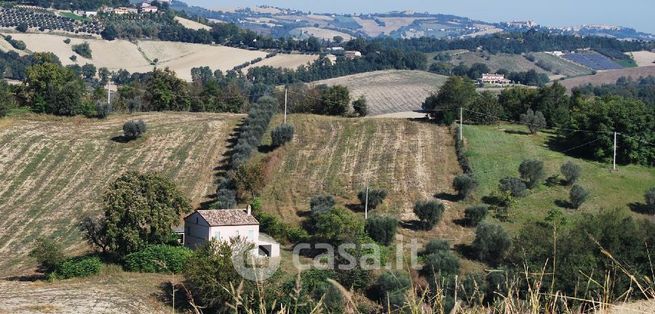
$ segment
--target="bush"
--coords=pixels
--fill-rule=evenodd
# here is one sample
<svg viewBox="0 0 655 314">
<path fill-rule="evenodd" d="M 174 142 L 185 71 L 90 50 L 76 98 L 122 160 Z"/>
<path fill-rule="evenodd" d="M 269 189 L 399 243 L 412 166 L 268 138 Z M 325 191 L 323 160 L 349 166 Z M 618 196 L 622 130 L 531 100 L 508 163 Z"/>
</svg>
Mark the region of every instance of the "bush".
<svg viewBox="0 0 655 314">
<path fill-rule="evenodd" d="M 70 44 L 71 43 L 71 39 L 69 38 L 65 38 L 63 42 L 66 44 Z"/>
<path fill-rule="evenodd" d="M 432 229 L 441 220 L 445 207 L 441 202 L 434 200 L 427 201 L 417 201 L 414 208 L 414 212 L 425 229 L 428 230 Z"/>
<path fill-rule="evenodd" d="M 396 231 L 398 224 L 398 220 L 392 217 L 374 216 L 366 220 L 365 229 L 366 233 L 375 241 L 381 244 L 386 245 L 391 244 L 395 237 Z"/>
<path fill-rule="evenodd" d="M 527 186 L 523 181 L 518 178 L 511 177 L 507 177 L 500 180 L 499 185 L 499 191 L 510 194 L 513 197 L 524 197 L 527 193 Z"/>
<path fill-rule="evenodd" d="M 38 238 L 36 242 L 35 246 L 29 254 L 30 257 L 34 258 L 39 265 L 38 270 L 43 273 L 48 274 L 54 271 L 65 259 L 65 257 L 63 253 L 63 249 L 59 243 L 48 239 L 42 238 Z"/>
<path fill-rule="evenodd" d="M 466 208 L 465 211 L 465 218 L 468 224 L 472 226 L 476 226 L 481 222 L 482 222 L 488 213 L 488 206 L 480 205 L 481 206 L 477 206 Z"/>
<path fill-rule="evenodd" d="M 421 254 L 426 256 L 431 254 L 440 252 L 441 251 L 449 251 L 450 249 L 450 245 L 446 240 L 434 239 L 428 242 L 425 246 L 424 250 Z"/>
<path fill-rule="evenodd" d="M 571 185 L 575 184 L 581 175 L 582 170 L 580 166 L 570 161 L 568 161 L 561 166 L 560 170 L 565 179 L 567 185 Z"/>
<path fill-rule="evenodd" d="M 459 259 L 448 250 L 446 250 L 433 253 L 425 256 L 425 263 L 421 271 L 423 275 L 427 277 L 429 282 L 432 284 L 441 277 L 451 275 L 456 275 L 459 271 Z"/>
<path fill-rule="evenodd" d="M 353 109 L 360 117 L 364 117 L 368 114 L 368 110 L 366 98 L 362 95 L 361 97 L 354 101 L 352 105 L 353 105 Z"/>
<path fill-rule="evenodd" d="M 140 251 L 130 254 L 125 257 L 125 266 L 128 271 L 136 272 L 155 273 L 179 273 L 183 271 L 187 261 L 192 254 L 192 251 L 185 247 L 164 245 L 151 245 Z"/>
<path fill-rule="evenodd" d="M 369 210 L 373 210 L 382 204 L 387 195 L 387 191 L 383 189 L 369 189 L 368 194 L 368 206 Z M 362 189 L 358 194 L 358 198 L 362 205 L 362 206 L 366 206 L 366 189 Z"/>
<path fill-rule="evenodd" d="M 146 123 L 141 120 L 136 121 L 132 120 L 125 123 L 123 126 L 124 137 L 128 138 L 129 139 L 134 139 L 139 137 L 143 135 L 147 130 Z"/>
<path fill-rule="evenodd" d="M 28 31 L 29 27 L 27 23 L 20 23 L 16 28 L 17 31 L 24 33 Z"/>
<path fill-rule="evenodd" d="M 526 114 L 520 114 L 520 122 L 526 125 L 532 134 L 535 134 L 546 127 L 547 123 L 545 118 L 543 114 L 539 111 L 535 112 L 529 109 Z"/>
<path fill-rule="evenodd" d="M 495 265 L 504 259 L 511 246 L 511 239 L 501 226 L 490 224 L 480 224 L 476 230 L 476 237 L 472 245 L 474 251 L 478 259 Z"/>
<path fill-rule="evenodd" d="M 577 209 L 588 199 L 589 193 L 589 192 L 582 187 L 578 185 L 574 185 L 571 189 L 569 195 L 570 204 L 572 208 Z"/>
<path fill-rule="evenodd" d="M 403 307 L 405 303 L 405 293 L 411 286 L 411 280 L 409 276 L 406 272 L 396 271 L 386 271 L 379 276 L 373 288 L 373 298 L 385 306 L 389 305 L 391 308 L 387 310 L 396 310 Z"/>
<path fill-rule="evenodd" d="M 281 146 L 293 140 L 294 133 L 294 127 L 289 124 L 282 124 L 271 131 L 272 146 L 277 147 Z"/>
<path fill-rule="evenodd" d="M 472 176 L 465 174 L 456 177 L 453 181 L 453 188 L 457 191 L 460 198 L 465 199 L 469 198 L 477 187 L 478 183 Z"/>
<path fill-rule="evenodd" d="M 81 44 L 77 44 L 72 46 L 72 50 L 79 55 L 88 59 L 92 59 L 92 51 L 89 44 L 85 42 Z"/>
<path fill-rule="evenodd" d="M 544 169 L 544 165 L 542 161 L 534 160 L 525 160 L 520 164 L 519 171 L 521 178 L 526 182 L 526 186 L 530 189 L 534 188 L 539 185 L 540 181 L 544 179 L 545 175 Z"/>
<path fill-rule="evenodd" d="M 106 119 L 112 111 L 112 108 L 110 104 L 105 103 L 101 102 L 97 102 L 96 105 L 96 117 L 99 119 Z"/>
<path fill-rule="evenodd" d="M 652 211 L 655 211 L 655 187 L 649 189 L 645 192 L 644 197 L 646 206 Z"/>
<path fill-rule="evenodd" d="M 334 208 L 335 202 L 334 197 L 330 195 L 316 195 L 311 198 L 310 203 L 310 208 L 312 215 L 318 214 L 332 210 Z"/>
<path fill-rule="evenodd" d="M 60 264 L 56 269 L 49 277 L 53 279 L 65 279 L 81 277 L 88 277 L 99 273 L 103 265 L 101 260 L 97 257 L 93 256 L 94 257 L 88 257 L 72 258 L 65 261 Z"/>
</svg>

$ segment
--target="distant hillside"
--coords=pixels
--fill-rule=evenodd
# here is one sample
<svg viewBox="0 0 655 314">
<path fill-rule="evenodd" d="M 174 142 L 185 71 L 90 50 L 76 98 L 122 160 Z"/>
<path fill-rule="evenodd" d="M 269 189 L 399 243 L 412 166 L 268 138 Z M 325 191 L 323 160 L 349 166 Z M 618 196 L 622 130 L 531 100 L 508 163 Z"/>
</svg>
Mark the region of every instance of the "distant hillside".
<svg viewBox="0 0 655 314">
<path fill-rule="evenodd" d="M 579 86 L 590 84 L 594 85 L 613 84 L 621 77 L 631 77 L 635 79 L 652 75 L 655 75 L 655 66 L 643 66 L 645 67 L 629 68 L 600 72 L 593 75 L 581 76 L 558 81 L 563 85 L 569 89 Z"/>
<path fill-rule="evenodd" d="M 370 115 L 377 115 L 417 110 L 421 108 L 421 105 L 430 94 L 437 91 L 442 84 L 446 81 L 447 77 L 422 71 L 388 70 L 390 71 L 381 71 L 358 74 L 320 81 L 315 82 L 311 84 L 344 85 L 350 89 L 352 98 L 355 99 L 361 96 L 365 96 L 367 100 Z"/>
</svg>

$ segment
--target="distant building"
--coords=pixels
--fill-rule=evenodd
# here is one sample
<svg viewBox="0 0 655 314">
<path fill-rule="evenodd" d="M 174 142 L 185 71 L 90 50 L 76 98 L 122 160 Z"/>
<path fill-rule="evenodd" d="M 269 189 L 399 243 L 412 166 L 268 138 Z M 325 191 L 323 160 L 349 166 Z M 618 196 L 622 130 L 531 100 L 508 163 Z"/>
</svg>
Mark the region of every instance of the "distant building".
<svg viewBox="0 0 655 314">
<path fill-rule="evenodd" d="M 511 83 L 511 81 L 505 78 L 505 76 L 501 74 L 498 74 L 484 73 L 479 81 L 480 84 L 483 85 L 487 84 L 492 85 L 507 85 Z"/>
<path fill-rule="evenodd" d="M 325 57 L 325 59 L 330 61 L 332 65 L 333 64 L 336 64 L 337 60 L 337 56 L 333 54 L 327 54 Z"/>
<path fill-rule="evenodd" d="M 279 244 L 264 234 L 260 234 L 259 229 L 259 223 L 256 218 L 252 215 L 250 206 L 246 209 L 198 210 L 184 218 L 184 243 L 186 247 L 195 248 L 210 240 L 225 241 L 238 237 L 249 243 L 254 244 L 256 255 L 272 257 L 279 257 L 280 253 L 280 249 Z"/>
<path fill-rule="evenodd" d="M 144 13 L 154 13 L 158 12 L 158 7 L 150 5 L 146 5 L 141 7 L 141 12 Z"/>
<path fill-rule="evenodd" d="M 131 14 L 138 14 L 138 9 L 134 8 L 124 7 L 118 7 L 113 9 L 113 13 L 118 15 Z"/>
<path fill-rule="evenodd" d="M 84 16 L 88 17 L 97 16 L 98 14 L 98 12 L 96 11 L 85 11 L 84 14 Z"/>
<path fill-rule="evenodd" d="M 357 51 L 345 51 L 344 55 L 346 58 L 350 60 L 362 57 L 362 56 L 361 52 Z"/>
<path fill-rule="evenodd" d="M 345 49 L 342 47 L 328 47 L 330 48 L 326 48 L 326 51 L 333 54 L 338 55 L 342 55 L 345 53 Z"/>
</svg>

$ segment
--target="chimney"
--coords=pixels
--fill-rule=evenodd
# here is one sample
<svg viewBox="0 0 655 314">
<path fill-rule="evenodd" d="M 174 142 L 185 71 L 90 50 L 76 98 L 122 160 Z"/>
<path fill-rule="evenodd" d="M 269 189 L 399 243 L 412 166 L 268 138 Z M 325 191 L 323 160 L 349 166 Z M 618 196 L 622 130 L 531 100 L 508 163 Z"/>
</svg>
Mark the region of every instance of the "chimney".
<svg viewBox="0 0 655 314">
<path fill-rule="evenodd" d="M 247 214 L 250 215 L 251 215 L 251 205 L 248 205 L 247 208 Z"/>
</svg>

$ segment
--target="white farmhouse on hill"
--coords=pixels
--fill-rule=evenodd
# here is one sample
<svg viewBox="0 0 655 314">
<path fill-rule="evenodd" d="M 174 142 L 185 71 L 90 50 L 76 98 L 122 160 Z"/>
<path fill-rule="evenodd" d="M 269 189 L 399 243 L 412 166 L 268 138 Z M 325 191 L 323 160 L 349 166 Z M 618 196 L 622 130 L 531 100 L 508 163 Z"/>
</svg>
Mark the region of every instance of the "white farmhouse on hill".
<svg viewBox="0 0 655 314">
<path fill-rule="evenodd" d="M 184 218 L 184 243 L 186 247 L 195 248 L 212 239 L 220 241 L 228 241 L 233 238 L 240 237 L 250 243 L 254 244 L 257 249 L 258 254 L 270 257 L 278 257 L 280 253 L 279 244 L 264 234 L 260 234 L 259 229 L 259 223 L 251 213 L 251 209 L 249 205 L 247 209 L 198 210 Z"/>
</svg>

